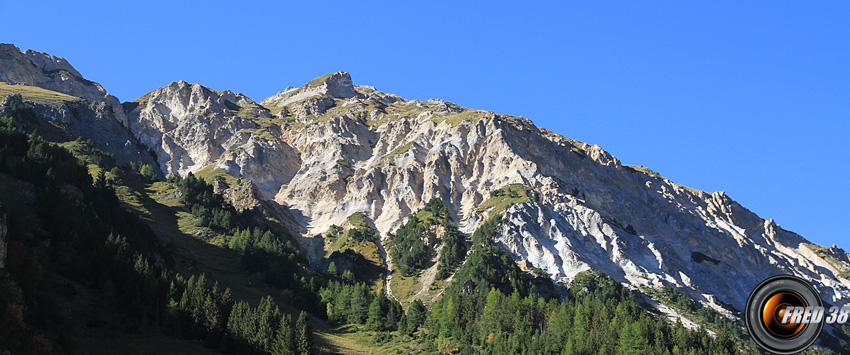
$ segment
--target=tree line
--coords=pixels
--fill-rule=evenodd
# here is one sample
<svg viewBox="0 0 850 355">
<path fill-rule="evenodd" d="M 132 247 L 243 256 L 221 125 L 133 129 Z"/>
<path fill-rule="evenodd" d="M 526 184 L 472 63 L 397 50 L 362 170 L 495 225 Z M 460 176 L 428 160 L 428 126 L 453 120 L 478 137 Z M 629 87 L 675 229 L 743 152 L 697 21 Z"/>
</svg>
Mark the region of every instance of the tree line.
<svg viewBox="0 0 850 355">
<path fill-rule="evenodd" d="M 580 273 L 573 282 L 566 299 L 539 297 L 541 288 L 533 275 L 522 272 L 510 256 L 492 242 L 502 218 L 496 215 L 484 222 L 473 234 L 473 250 L 440 300 L 433 305 L 428 315 L 419 338 L 428 350 L 445 353 L 528 354 L 733 354 L 738 352 L 738 345 L 731 334 L 722 331 L 713 338 L 703 329 L 691 331 L 680 324 L 670 325 L 663 320 L 655 319 L 635 303 L 631 294 L 617 282 L 598 271 Z"/>
</svg>

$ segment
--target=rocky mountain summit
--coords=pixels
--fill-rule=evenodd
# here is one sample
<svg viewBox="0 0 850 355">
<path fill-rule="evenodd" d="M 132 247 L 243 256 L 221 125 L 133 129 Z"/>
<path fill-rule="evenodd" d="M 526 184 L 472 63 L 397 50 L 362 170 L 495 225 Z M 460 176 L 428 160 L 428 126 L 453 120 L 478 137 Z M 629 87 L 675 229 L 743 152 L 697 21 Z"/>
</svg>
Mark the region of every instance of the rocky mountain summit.
<svg viewBox="0 0 850 355">
<path fill-rule="evenodd" d="M 49 54 L 28 49 L 22 52 L 15 46 L 11 44 L 0 44 L 0 82 L 6 82 L 12 84 L 19 84 L 38 87 L 85 99 L 103 102 L 109 107 L 117 120 L 126 126 L 126 117 L 118 99 L 107 92 L 100 84 L 87 80 L 63 58 Z"/>
<path fill-rule="evenodd" d="M 321 255 L 322 237 L 333 225 L 343 225 L 351 214 L 362 212 L 386 242 L 409 215 L 435 196 L 447 205 L 452 220 L 468 235 L 493 215 L 504 215 L 495 241 L 524 265 L 542 270 L 555 282 L 567 284 L 581 271 L 598 269 L 635 290 L 646 292 L 668 285 L 700 302 L 731 316 L 744 309 L 747 295 L 761 280 L 776 274 L 795 274 L 813 282 L 828 303 L 845 303 L 850 297 L 850 258 L 842 249 L 820 247 L 743 207 L 722 192 L 700 192 L 675 183 L 646 168 L 625 165 L 599 146 L 581 143 L 538 127 L 526 119 L 462 107 L 443 100 L 410 101 L 369 87 L 354 85 L 348 72 L 326 74 L 298 88 L 285 90 L 259 102 L 229 91 L 216 91 L 195 83 L 175 82 L 122 105 L 122 112 L 112 118 L 124 126 L 131 140 L 152 153 L 163 174 L 185 174 L 213 166 L 254 183 L 245 189 L 256 192 L 260 198 L 284 207 L 298 223 L 309 256 Z M 99 86 L 90 86 L 62 59 L 29 51 L 15 55 L 7 46 L 0 48 L 1 79 L 10 83 L 23 83 L 80 97 L 111 99 Z"/>
<path fill-rule="evenodd" d="M 147 148 L 136 141 L 127 129 L 127 121 L 124 109 L 117 98 L 111 95 L 99 84 L 87 80 L 63 58 L 45 53 L 28 50 L 21 52 L 16 46 L 9 44 L 0 44 L 0 116 L 9 115 L 16 110 L 25 110 L 32 113 L 24 123 L 38 130 L 40 134 L 54 140 L 67 140 L 79 137 L 90 139 L 105 150 L 113 154 L 119 164 L 134 162 L 156 166 Z"/>
</svg>

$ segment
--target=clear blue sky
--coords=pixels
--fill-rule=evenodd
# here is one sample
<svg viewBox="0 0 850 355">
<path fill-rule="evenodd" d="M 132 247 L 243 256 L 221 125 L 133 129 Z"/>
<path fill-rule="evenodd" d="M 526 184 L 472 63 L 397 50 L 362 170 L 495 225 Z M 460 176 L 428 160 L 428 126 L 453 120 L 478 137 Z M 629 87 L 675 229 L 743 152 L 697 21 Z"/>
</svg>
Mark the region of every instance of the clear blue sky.
<svg viewBox="0 0 850 355">
<path fill-rule="evenodd" d="M 290 85 L 298 86 L 326 72 L 348 70 L 356 84 L 365 84 L 410 99 L 440 98 L 468 107 L 531 118 L 536 124 L 575 139 L 600 145 L 627 164 L 644 165 L 681 184 L 708 191 L 724 190 L 748 209 L 820 244 L 850 248 L 849 190 L 850 122 L 850 2 L 709 2 L 705 5 L 659 2 L 569 3 L 526 2 L 411 5 L 407 2 L 319 2 L 191 1 L 101 2 L 8 1 L 3 4 L 5 29 L 0 41 L 65 57 L 87 78 L 98 82 L 124 102 L 176 80 L 195 81 L 217 90 L 230 89 L 260 100 Z"/>
</svg>

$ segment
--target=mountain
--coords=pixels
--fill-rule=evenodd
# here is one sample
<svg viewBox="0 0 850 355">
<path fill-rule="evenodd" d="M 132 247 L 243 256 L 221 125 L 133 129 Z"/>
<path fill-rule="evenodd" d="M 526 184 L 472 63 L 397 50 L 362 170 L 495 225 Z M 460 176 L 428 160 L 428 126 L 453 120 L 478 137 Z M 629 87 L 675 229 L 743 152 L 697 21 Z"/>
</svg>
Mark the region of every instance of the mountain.
<svg viewBox="0 0 850 355">
<path fill-rule="evenodd" d="M 105 103 L 118 121 L 126 124 L 123 110 L 118 99 L 107 92 L 100 84 L 87 80 L 63 58 L 49 54 L 28 49 L 22 52 L 15 46 L 11 44 L 0 44 L 0 81 L 12 84 L 19 84 L 43 88 L 81 98 Z"/>
<path fill-rule="evenodd" d="M 127 122 L 124 110 L 118 99 L 110 94 L 99 84 L 87 80 L 63 58 L 32 50 L 20 51 L 16 46 L 9 44 L 0 44 L 0 96 L 3 100 L 0 115 L 9 115 L 17 107 L 29 107 L 33 112 L 26 123 L 37 129 L 43 136 L 56 140 L 69 140 L 79 137 L 93 140 L 96 144 L 114 155 L 120 164 L 132 161 L 156 166 L 147 148 L 139 144 L 126 129 Z"/>
<path fill-rule="evenodd" d="M 157 151 L 158 161 L 163 172 L 183 174 L 213 165 L 257 182 L 262 195 L 288 207 L 308 235 L 318 239 L 333 225 L 341 225 L 351 213 L 363 212 L 386 241 L 405 218 L 434 196 L 446 202 L 452 217 L 467 234 L 493 214 L 503 213 L 506 221 L 500 228 L 496 241 L 518 261 L 528 261 L 558 283 L 567 284 L 581 271 L 597 269 L 636 289 L 671 285 L 697 300 L 730 315 L 742 310 L 750 290 L 764 278 L 781 273 L 795 274 L 813 282 L 828 302 L 838 303 L 850 297 L 847 253 L 837 247 L 821 248 L 744 208 L 722 192 L 701 192 L 675 183 L 646 168 L 624 165 L 600 147 L 576 141 L 537 127 L 527 119 L 460 107 L 442 100 L 410 101 L 363 86 L 354 86 L 348 73 L 326 74 L 299 88 L 284 91 L 257 103 L 243 96 L 179 82 L 159 89 L 136 101 L 140 104 L 128 113 L 129 128 L 138 139 Z M 492 202 L 494 192 L 512 184 L 526 186 L 537 198 L 521 198 L 507 207 Z"/>
<path fill-rule="evenodd" d="M 177 81 L 121 105 L 98 84 L 86 80 L 63 58 L 0 44 L 0 115 L 23 116 L 24 124 L 61 143 L 81 137 L 115 157 L 116 164 L 149 165 L 160 178 L 174 175 L 210 178 L 213 190 L 251 220 L 273 221 L 278 234 L 293 237 L 306 258 L 301 275 L 320 273 L 336 277 L 330 267 L 363 271 L 371 276 L 355 275 L 407 308 L 417 300 L 440 307 L 443 293 L 468 294 L 477 286 L 467 277 L 452 286 L 456 274 L 473 272 L 463 268 L 483 253 L 505 253 L 514 262 L 505 270 L 535 275 L 535 283 L 550 279 L 561 294 L 600 271 L 634 293 L 642 307 L 694 327 L 697 315 L 670 305 L 670 290 L 734 321 L 739 321 L 749 293 L 761 281 L 775 274 L 794 274 L 812 282 L 828 304 L 843 304 L 850 298 L 850 255 L 836 246 L 821 247 L 746 209 L 722 192 L 703 192 L 679 185 L 642 166 L 626 166 L 598 145 L 585 144 L 536 126 L 529 119 L 462 107 L 444 100 L 411 101 L 354 83 L 347 72 L 325 74 L 296 89 L 291 87 L 257 103 L 244 95 Z M 244 231 L 209 227 L 190 228 L 192 216 L 203 216 L 171 182 L 115 188 L 142 215 L 169 217 L 174 225 L 150 218 L 151 228 L 159 234 L 189 235 L 220 246 Z M 410 234 L 423 241 L 424 252 L 411 277 L 392 252 L 397 245 L 408 245 Z M 496 249 L 481 249 L 471 236 L 484 228 Z M 183 250 L 188 260 L 200 260 L 193 250 Z M 845 337 L 832 328 L 827 329 L 838 338 Z M 443 262 L 451 248 L 451 262 Z"/>
</svg>

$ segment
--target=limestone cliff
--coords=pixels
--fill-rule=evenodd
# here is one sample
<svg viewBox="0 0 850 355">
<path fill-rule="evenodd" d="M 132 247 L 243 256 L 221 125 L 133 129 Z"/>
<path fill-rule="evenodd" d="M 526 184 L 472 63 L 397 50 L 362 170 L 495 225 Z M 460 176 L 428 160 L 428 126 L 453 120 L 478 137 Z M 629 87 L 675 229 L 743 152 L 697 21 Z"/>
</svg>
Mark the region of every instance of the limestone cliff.
<svg viewBox="0 0 850 355">
<path fill-rule="evenodd" d="M 19 116 L 19 123 L 35 130 L 52 141 L 66 141 L 81 137 L 92 140 L 101 150 L 114 154 L 119 165 L 132 161 L 141 164 L 155 165 L 147 147 L 140 144 L 133 138 L 126 126 L 126 117 L 118 99 L 108 93 L 98 84 L 85 79 L 63 58 L 31 50 L 21 51 L 12 44 L 0 44 L 0 116 Z"/>
<path fill-rule="evenodd" d="M 820 255 L 805 239 L 743 208 L 721 192 L 710 193 L 684 188 L 644 168 L 625 166 L 599 146 L 580 143 L 536 127 L 529 120 L 463 108 L 442 100 L 409 101 L 362 86 L 354 86 L 347 73 L 333 73 L 263 100 L 254 115 L 238 115 L 246 106 L 255 107 L 247 98 L 212 92 L 194 84 L 176 83 L 150 94 L 145 110 L 131 112 L 131 128 L 142 141 L 164 151 L 159 155 L 163 169 L 181 173 L 216 163 L 257 182 L 262 195 L 288 207 L 309 236 L 324 232 L 331 224 L 342 224 L 353 212 L 365 212 L 385 239 L 413 211 L 435 196 L 444 199 L 463 231 L 470 232 L 493 211 L 478 209 L 493 191 L 515 182 L 529 187 L 540 197 L 508 208 L 497 241 L 518 260 L 527 260 L 559 282 L 568 282 L 580 271 L 597 268 L 633 287 L 672 284 L 696 299 L 720 309 L 742 310 L 749 290 L 761 280 L 777 273 L 792 273 L 813 281 L 830 303 L 850 298 L 850 281 L 839 276 L 847 266 L 846 254 Z M 262 151 L 262 161 L 250 156 L 234 159 L 234 146 L 246 151 Z M 266 141 L 244 134 L 245 130 L 260 130 Z M 240 107 L 224 107 L 224 99 Z"/>
<path fill-rule="evenodd" d="M 287 181 L 288 177 L 296 170 L 300 160 L 294 150 L 278 139 L 281 131 L 267 130 L 255 122 L 271 118 L 269 111 L 243 95 L 228 91 L 217 92 L 197 84 L 191 84 L 181 81 L 153 91 L 136 101 L 126 104 L 130 130 L 136 138 L 155 152 L 160 167 L 166 174 L 195 172 L 211 164 L 225 169 L 235 176 L 242 175 L 261 187 L 261 191 L 272 191 Z"/>
<path fill-rule="evenodd" d="M 15 84 L 20 84 L 38 87 L 85 99 L 103 102 L 108 106 L 114 118 L 126 126 L 126 117 L 118 99 L 107 92 L 100 84 L 87 80 L 63 58 L 49 54 L 28 49 L 22 52 L 15 46 L 11 44 L 0 44 L 0 81 Z"/>
<path fill-rule="evenodd" d="M 138 142 L 156 157 L 156 165 L 165 173 L 187 174 L 213 165 L 252 182 L 228 193 L 248 196 L 252 206 L 257 197 L 284 207 L 298 225 L 308 256 L 322 255 L 320 243 L 312 243 L 310 238 L 344 222 L 352 213 L 363 212 L 386 240 L 405 218 L 433 197 L 440 197 L 449 207 L 449 214 L 469 234 L 484 220 L 497 213 L 505 216 L 495 241 L 526 266 L 542 269 L 556 282 L 567 283 L 582 270 L 599 269 L 634 289 L 670 284 L 698 300 L 729 314 L 743 309 L 748 292 L 764 278 L 785 272 L 811 280 L 829 303 L 847 302 L 850 297 L 850 259 L 844 250 L 817 246 L 744 208 L 722 192 L 699 192 L 674 183 L 645 168 L 626 166 L 599 146 L 584 144 L 536 127 L 530 120 L 466 108 L 441 100 L 411 101 L 364 86 L 355 86 L 347 73 L 337 72 L 320 77 L 299 88 L 288 89 L 258 103 L 243 95 L 176 81 L 122 106 L 127 111 L 104 116 L 106 121 L 122 122 L 128 130 L 128 143 Z M 114 103 L 98 84 L 89 84 L 61 58 L 0 45 L 0 79 L 10 83 L 24 83 L 82 98 L 115 109 Z M 515 203 L 494 202 L 491 193 L 509 185 L 527 187 L 529 195 Z M 40 108 L 43 117 L 65 120 L 62 105 Z"/>
</svg>

